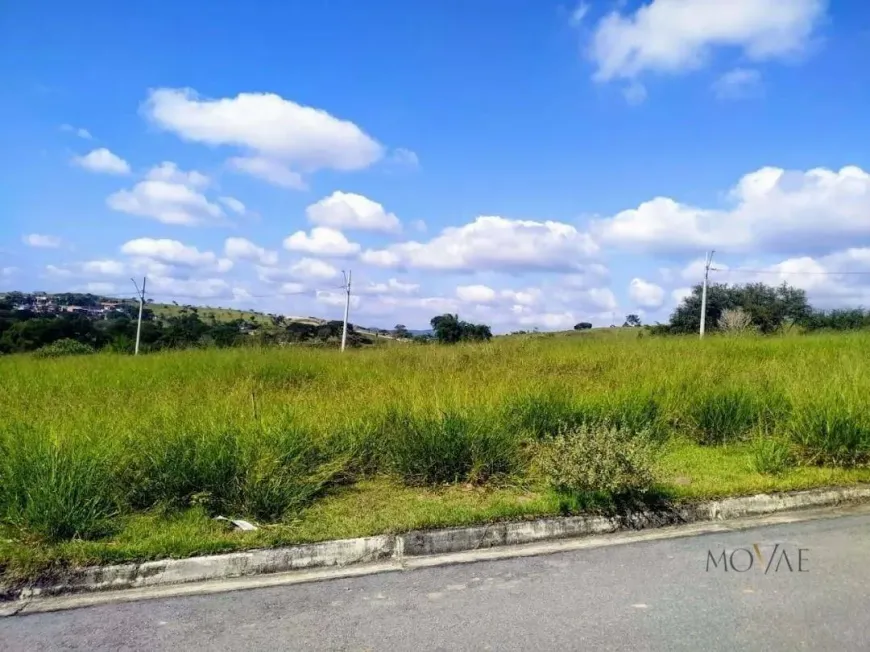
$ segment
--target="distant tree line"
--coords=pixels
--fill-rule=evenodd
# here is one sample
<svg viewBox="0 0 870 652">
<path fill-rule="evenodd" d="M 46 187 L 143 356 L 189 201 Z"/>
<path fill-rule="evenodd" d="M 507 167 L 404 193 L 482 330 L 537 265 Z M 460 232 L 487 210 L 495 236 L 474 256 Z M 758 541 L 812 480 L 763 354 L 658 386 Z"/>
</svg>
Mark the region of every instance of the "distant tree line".
<svg viewBox="0 0 870 652">
<path fill-rule="evenodd" d="M 175 315 L 157 315 L 152 307 L 144 306 L 139 350 L 146 351 L 212 346 L 221 348 L 245 345 L 276 345 L 290 343 L 318 346 L 334 346 L 341 340 L 343 324 L 340 320 L 317 323 L 287 320 L 279 315 L 271 315 L 259 321 L 255 318 L 218 321 L 212 313 L 204 319 L 197 308 L 192 306 L 180 307 Z M 0 296 L 0 354 L 38 351 L 59 342 L 76 342 L 91 350 L 134 351 L 139 303 L 119 302 L 115 309 L 97 318 L 89 315 L 65 312 L 49 314 L 32 309 L 17 309 L 30 297 L 21 293 L 10 293 Z M 436 341 L 449 344 L 464 341 L 486 341 L 492 337 L 489 326 L 459 320 L 457 315 L 446 314 L 431 319 L 432 334 L 413 336 L 402 324 L 396 327 L 395 336 L 419 341 Z M 99 307 L 104 300 L 100 296 L 71 294 L 51 296 L 54 305 L 89 307 Z M 348 324 L 347 346 L 354 347 L 372 344 L 372 338 L 359 332 L 352 324 Z M 57 351 L 82 351 L 81 347 L 60 346 Z"/>
<path fill-rule="evenodd" d="M 773 333 L 788 325 L 793 325 L 806 331 L 827 330 L 849 330 L 870 328 L 870 312 L 860 308 L 825 310 L 814 309 L 810 304 L 805 291 L 784 283 L 778 286 L 770 286 L 763 283 L 753 283 L 742 285 L 714 284 L 707 286 L 706 330 L 716 331 L 726 313 L 736 311 L 745 313 L 749 325 L 753 331 L 763 334 Z M 702 300 L 702 287 L 700 283 L 692 289 L 692 293 L 681 302 L 672 314 L 668 324 L 660 324 L 650 327 L 651 332 L 659 334 L 686 334 L 699 332 Z"/>
</svg>

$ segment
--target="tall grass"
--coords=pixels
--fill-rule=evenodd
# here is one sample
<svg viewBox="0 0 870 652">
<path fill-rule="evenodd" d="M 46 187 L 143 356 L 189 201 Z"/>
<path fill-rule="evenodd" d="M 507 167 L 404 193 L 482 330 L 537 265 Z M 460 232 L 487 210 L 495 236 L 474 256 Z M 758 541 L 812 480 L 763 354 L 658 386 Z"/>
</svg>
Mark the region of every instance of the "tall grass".
<svg viewBox="0 0 870 652">
<path fill-rule="evenodd" d="M 0 519 L 44 538 L 99 537 L 115 516 L 143 510 L 174 510 L 200 504 L 210 513 L 234 513 L 270 522 L 293 517 L 335 485 L 378 474 L 391 474 L 410 484 L 476 483 L 531 474 L 528 451 L 581 427 L 652 433 L 660 440 L 673 434 L 688 435 L 707 447 L 771 433 L 777 445 L 758 444 L 759 466 L 775 470 L 786 447 L 803 464 L 854 466 L 870 462 L 870 361 L 863 354 L 870 346 L 870 334 L 775 338 L 696 338 L 554 337 L 500 338 L 490 344 L 416 347 L 411 345 L 345 352 L 297 348 L 166 352 L 136 358 L 111 354 L 55 359 L 13 356 L 0 361 Z"/>
</svg>

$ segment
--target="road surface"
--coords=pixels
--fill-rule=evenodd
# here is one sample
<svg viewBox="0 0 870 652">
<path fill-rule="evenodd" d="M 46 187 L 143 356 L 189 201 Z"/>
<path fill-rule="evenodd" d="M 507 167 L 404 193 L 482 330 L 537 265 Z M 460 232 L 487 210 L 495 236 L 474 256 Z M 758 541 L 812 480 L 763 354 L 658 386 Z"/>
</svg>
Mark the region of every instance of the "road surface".
<svg viewBox="0 0 870 652">
<path fill-rule="evenodd" d="M 544 556 L 491 561 L 247 591 L 109 605 L 0 619 L 0 649 L 5 651 L 34 650 L 240 650 L 668 650 L 836 650 L 870 650 L 870 514 L 855 515 L 739 531 L 566 552 Z"/>
</svg>

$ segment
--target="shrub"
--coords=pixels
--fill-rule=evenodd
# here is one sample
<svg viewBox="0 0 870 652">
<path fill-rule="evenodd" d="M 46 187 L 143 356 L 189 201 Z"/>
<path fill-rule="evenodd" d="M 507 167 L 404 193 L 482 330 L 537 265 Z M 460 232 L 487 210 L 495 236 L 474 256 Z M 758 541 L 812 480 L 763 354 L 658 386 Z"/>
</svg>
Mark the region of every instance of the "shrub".
<svg viewBox="0 0 870 652">
<path fill-rule="evenodd" d="M 33 353 L 34 356 L 41 358 L 47 358 L 77 355 L 93 354 L 96 350 L 89 345 L 73 339 L 65 338 L 67 339 L 61 339 L 40 348 Z"/>
<path fill-rule="evenodd" d="M 582 426 L 557 436 L 539 447 L 537 462 L 543 475 L 551 486 L 558 491 L 566 493 L 581 493 L 604 492 L 616 495 L 648 491 L 654 482 L 653 470 L 653 448 L 650 437 L 644 432 L 637 433 L 608 426 Z"/>
<path fill-rule="evenodd" d="M 741 335 L 749 333 L 755 330 L 752 323 L 752 316 L 741 308 L 734 308 L 732 309 L 726 309 L 722 311 L 721 316 L 718 322 L 718 327 L 721 332 L 730 335 Z"/>
</svg>

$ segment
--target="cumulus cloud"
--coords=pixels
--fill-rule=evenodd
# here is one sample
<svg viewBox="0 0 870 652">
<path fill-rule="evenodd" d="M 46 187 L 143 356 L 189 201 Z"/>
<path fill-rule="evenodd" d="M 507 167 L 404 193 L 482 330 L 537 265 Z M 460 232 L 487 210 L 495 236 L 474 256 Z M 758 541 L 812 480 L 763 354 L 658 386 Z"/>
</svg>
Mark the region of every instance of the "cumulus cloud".
<svg viewBox="0 0 870 652">
<path fill-rule="evenodd" d="M 489 287 L 484 285 L 469 285 L 465 286 L 460 286 L 456 288 L 456 295 L 462 301 L 476 303 L 487 303 L 495 300 L 497 296 L 496 291 Z"/>
<path fill-rule="evenodd" d="M 76 128 L 71 125 L 67 124 L 61 125 L 61 130 L 70 133 L 74 134 L 80 138 L 87 140 L 91 140 L 92 136 L 88 130 L 84 128 Z"/>
<path fill-rule="evenodd" d="M 130 173 L 131 169 L 129 163 L 106 148 L 98 148 L 83 156 L 77 156 L 72 159 L 73 164 L 93 172 L 116 175 L 125 175 Z"/>
<path fill-rule="evenodd" d="M 258 177 L 271 183 L 282 187 L 300 190 L 307 190 L 307 184 L 299 173 L 293 171 L 282 162 L 277 160 L 263 157 L 250 156 L 248 157 L 232 157 L 227 162 L 230 168 Z"/>
<path fill-rule="evenodd" d="M 480 216 L 473 222 L 460 227 L 446 228 L 440 235 L 426 243 L 413 241 L 397 244 L 381 250 L 368 250 L 360 257 L 365 263 L 388 267 L 399 266 L 447 270 L 575 270 L 598 251 L 597 245 L 588 234 L 579 232 L 571 225 L 550 221 L 512 220 L 495 216 Z"/>
<path fill-rule="evenodd" d="M 771 265 L 752 265 L 747 272 L 744 267 L 734 267 L 723 273 L 714 274 L 714 280 L 721 282 L 727 281 L 734 283 L 761 282 L 770 285 L 777 285 L 784 282 L 805 290 L 812 304 L 823 308 L 869 306 L 870 302 L 870 247 L 852 247 L 820 256 L 795 256 Z"/>
<path fill-rule="evenodd" d="M 665 293 L 663 288 L 655 284 L 640 278 L 635 278 L 630 282 L 629 289 L 629 296 L 636 305 L 646 308 L 655 309 L 663 306 Z"/>
<path fill-rule="evenodd" d="M 165 161 L 154 167 L 147 173 L 146 178 L 152 180 L 184 185 L 196 188 L 203 188 L 209 185 L 210 179 L 205 175 L 195 170 L 187 172 L 180 169 L 174 162 Z"/>
<path fill-rule="evenodd" d="M 123 262 L 109 259 L 102 259 L 89 261 L 82 263 L 82 270 L 84 274 L 89 274 L 112 276 L 122 276 L 127 274 L 127 267 Z"/>
<path fill-rule="evenodd" d="M 419 159 L 416 153 L 411 150 L 399 147 L 392 151 L 389 158 L 390 162 L 396 165 L 411 168 L 415 168 L 419 167 Z"/>
<path fill-rule="evenodd" d="M 190 278 L 186 279 L 163 276 L 149 276 L 147 287 L 148 294 L 166 298 L 184 298 L 207 299 L 235 297 L 235 292 L 226 280 L 218 278 Z"/>
<path fill-rule="evenodd" d="M 756 69 L 736 68 L 723 74 L 712 84 L 712 89 L 717 98 L 724 100 L 741 99 L 759 95 L 762 89 L 761 82 L 761 73 Z"/>
<path fill-rule="evenodd" d="M 770 167 L 760 169 L 742 177 L 729 194 L 730 209 L 703 208 L 681 203 L 671 198 L 658 197 L 593 225 L 593 230 L 604 243 L 626 248 L 655 252 L 681 252 L 714 249 L 718 251 L 744 251 L 762 250 L 785 253 L 812 248 L 836 248 L 870 234 L 870 174 L 855 166 L 846 166 L 837 171 L 819 168 L 802 172 Z"/>
<path fill-rule="evenodd" d="M 299 231 L 287 237 L 283 242 L 284 248 L 290 251 L 295 251 L 324 256 L 346 256 L 355 254 L 360 251 L 360 245 L 349 241 L 341 231 L 327 227 L 314 227 L 308 234 L 303 231 Z"/>
<path fill-rule="evenodd" d="M 227 196 L 217 198 L 219 202 L 235 213 L 241 215 L 245 215 L 247 211 L 245 204 L 235 198 Z"/>
<path fill-rule="evenodd" d="M 179 170 L 174 163 L 165 162 L 146 173 L 146 179 L 136 184 L 132 190 L 121 190 L 109 196 L 106 201 L 107 205 L 114 210 L 153 219 L 163 223 L 190 226 L 219 222 L 226 216 L 220 206 L 210 201 L 199 190 L 210 182 L 206 176 L 196 171 L 186 172 Z"/>
<path fill-rule="evenodd" d="M 681 287 L 673 290 L 670 292 L 671 300 L 674 304 L 680 304 L 686 298 L 692 295 L 693 291 L 691 287 Z"/>
<path fill-rule="evenodd" d="M 9 278 L 19 273 L 19 268 L 12 266 L 0 268 L 0 277 L 5 278 Z"/>
<path fill-rule="evenodd" d="M 382 205 L 362 195 L 335 191 L 330 195 L 307 207 L 306 214 L 309 221 L 314 224 L 341 229 L 353 229 L 392 232 L 400 230 L 401 226 L 398 218 L 392 213 L 387 213 Z"/>
<path fill-rule="evenodd" d="M 301 179 L 292 176 L 320 169 L 355 170 L 364 168 L 384 157 L 383 147 L 352 122 L 334 116 L 322 109 L 301 105 L 273 93 L 241 93 L 236 96 L 216 99 L 201 98 L 193 89 L 160 88 L 151 91 L 142 108 L 144 113 L 153 123 L 185 140 L 212 145 L 228 145 L 242 148 L 248 155 L 234 164 L 237 168 L 281 185 L 297 187 Z"/>
<path fill-rule="evenodd" d="M 411 283 L 404 283 L 394 278 L 390 278 L 386 283 L 371 283 L 358 287 L 356 291 L 363 294 L 373 294 L 373 295 L 394 293 L 399 294 L 410 294 L 416 292 L 420 288 L 419 284 Z"/>
<path fill-rule="evenodd" d="M 226 239 L 224 250 L 226 257 L 232 260 L 245 260 L 258 262 L 262 265 L 275 265 L 278 261 L 278 253 L 258 246 L 249 240 L 238 237 L 231 237 Z"/>
<path fill-rule="evenodd" d="M 596 65 L 595 80 L 600 81 L 619 79 L 632 79 L 645 72 L 677 74 L 700 68 L 710 60 L 712 52 L 717 49 L 736 49 L 749 61 L 764 61 L 792 56 L 805 48 L 825 14 L 826 0 L 730 0 L 726 2 L 711 2 L 707 0 L 654 0 L 624 14 L 617 10 L 607 14 L 596 25 L 588 52 Z"/>
<path fill-rule="evenodd" d="M 297 278 L 307 278 L 320 280 L 331 279 L 338 275 L 338 270 L 330 264 L 318 259 L 307 258 L 303 258 L 289 268 L 290 274 Z"/>
<path fill-rule="evenodd" d="M 232 261 L 226 258 L 220 258 L 211 251 L 201 251 L 195 247 L 186 245 L 176 240 L 164 239 L 140 238 L 125 242 L 121 248 L 121 252 L 128 256 L 146 258 L 169 265 L 205 269 L 220 272 L 228 271 L 233 265 Z"/>
<path fill-rule="evenodd" d="M 60 237 L 49 235 L 32 233 L 22 237 L 22 241 L 28 246 L 38 248 L 58 248 L 62 245 L 62 241 Z"/>
<path fill-rule="evenodd" d="M 316 300 L 321 303 L 332 306 L 344 306 L 346 301 L 346 294 L 338 291 L 320 290 L 316 292 Z M 351 295 L 350 300 L 350 304 L 353 309 L 360 305 L 360 297 L 355 295 Z"/>
</svg>

